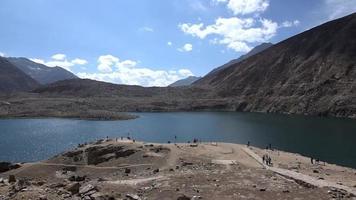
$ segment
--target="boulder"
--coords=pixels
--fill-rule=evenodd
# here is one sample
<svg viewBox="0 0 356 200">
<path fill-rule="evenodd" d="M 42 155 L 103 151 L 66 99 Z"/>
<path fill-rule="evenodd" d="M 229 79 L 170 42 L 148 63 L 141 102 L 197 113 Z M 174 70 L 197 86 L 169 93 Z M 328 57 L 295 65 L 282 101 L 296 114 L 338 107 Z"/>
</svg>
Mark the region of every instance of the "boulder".
<svg viewBox="0 0 356 200">
<path fill-rule="evenodd" d="M 66 188 L 67 191 L 71 192 L 71 194 L 75 194 L 79 193 L 80 185 L 79 183 L 73 183 L 69 184 Z"/>
<path fill-rule="evenodd" d="M 191 198 L 186 196 L 187 195 L 182 195 L 178 197 L 177 200 L 191 200 Z"/>
<path fill-rule="evenodd" d="M 138 195 L 134 194 L 126 194 L 126 197 L 130 200 L 141 200 L 141 199 Z"/>
<path fill-rule="evenodd" d="M 68 178 L 69 181 L 74 182 L 80 182 L 84 181 L 86 177 L 84 176 L 72 176 Z"/>
<path fill-rule="evenodd" d="M 79 194 L 85 194 L 91 191 L 96 190 L 96 187 L 90 184 L 89 184 L 85 186 L 84 186 L 79 189 Z"/>
<path fill-rule="evenodd" d="M 16 169 L 22 166 L 18 164 L 14 164 L 7 162 L 0 162 L 0 173 L 1 173 L 11 170 Z"/>
<path fill-rule="evenodd" d="M 131 169 L 127 168 L 126 167 L 124 172 L 127 174 L 131 173 Z"/>
<path fill-rule="evenodd" d="M 16 182 L 16 178 L 15 175 L 9 175 L 8 182 L 11 183 L 15 183 Z"/>
</svg>

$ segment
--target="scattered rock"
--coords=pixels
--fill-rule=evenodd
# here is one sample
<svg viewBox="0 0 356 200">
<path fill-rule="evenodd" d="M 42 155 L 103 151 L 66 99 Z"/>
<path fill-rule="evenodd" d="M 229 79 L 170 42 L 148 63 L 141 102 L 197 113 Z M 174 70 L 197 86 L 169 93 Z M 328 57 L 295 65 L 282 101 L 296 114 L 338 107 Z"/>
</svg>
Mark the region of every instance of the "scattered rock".
<svg viewBox="0 0 356 200">
<path fill-rule="evenodd" d="M 69 185 L 68 185 L 66 189 L 68 190 L 66 191 L 72 192 L 70 193 L 75 194 L 79 193 L 80 185 L 79 183 L 73 183 Z"/>
<path fill-rule="evenodd" d="M 1 173 L 11 170 L 16 169 L 22 166 L 18 164 L 12 164 L 8 162 L 0 162 L 0 173 Z"/>
<path fill-rule="evenodd" d="M 160 170 L 158 168 L 154 170 L 153 169 L 153 173 L 159 173 Z"/>
<path fill-rule="evenodd" d="M 329 194 L 333 197 L 331 198 L 338 199 L 349 198 L 353 196 L 353 195 L 348 193 L 347 191 L 340 189 L 335 188 L 331 188 L 328 192 L 328 194 Z"/>
<path fill-rule="evenodd" d="M 131 173 L 131 169 L 127 168 L 126 167 L 124 173 L 128 174 Z"/>
<path fill-rule="evenodd" d="M 141 199 L 138 195 L 134 194 L 126 194 L 126 197 L 130 200 L 141 200 Z"/>
<path fill-rule="evenodd" d="M 68 178 L 69 181 L 74 182 L 80 182 L 84 181 L 86 177 L 84 176 L 72 176 Z"/>
<path fill-rule="evenodd" d="M 34 185 L 41 186 L 45 184 L 45 181 L 38 181 L 34 183 Z"/>
<path fill-rule="evenodd" d="M 104 195 L 100 193 L 96 193 L 92 195 L 91 194 L 91 199 L 94 200 L 115 200 L 115 197 L 108 195 Z"/>
<path fill-rule="evenodd" d="M 295 179 L 294 181 L 298 184 L 306 188 L 310 188 L 313 189 L 317 187 L 309 183 L 305 182 L 304 181 Z"/>
<path fill-rule="evenodd" d="M 191 200 L 191 198 L 186 196 L 187 195 L 184 195 L 180 196 L 176 199 L 179 200 Z"/>
<path fill-rule="evenodd" d="M 188 162 L 184 161 L 182 164 L 182 166 L 190 166 L 194 164 L 192 162 Z"/>
<path fill-rule="evenodd" d="M 16 181 L 15 175 L 9 175 L 8 182 L 11 183 L 15 183 Z"/>
<path fill-rule="evenodd" d="M 261 188 L 258 190 L 262 192 L 266 191 L 266 188 Z"/>
<path fill-rule="evenodd" d="M 47 196 L 43 195 L 42 194 L 39 198 L 39 200 L 47 200 Z"/>
<path fill-rule="evenodd" d="M 61 188 L 66 186 L 62 183 L 55 183 L 50 185 L 49 184 L 49 188 Z"/>
<path fill-rule="evenodd" d="M 313 172 L 314 173 L 319 173 L 319 171 L 314 169 Z"/>
<path fill-rule="evenodd" d="M 96 190 L 96 187 L 90 184 L 87 185 L 82 187 L 80 187 L 79 192 L 79 194 L 85 194 L 91 191 Z"/>
</svg>

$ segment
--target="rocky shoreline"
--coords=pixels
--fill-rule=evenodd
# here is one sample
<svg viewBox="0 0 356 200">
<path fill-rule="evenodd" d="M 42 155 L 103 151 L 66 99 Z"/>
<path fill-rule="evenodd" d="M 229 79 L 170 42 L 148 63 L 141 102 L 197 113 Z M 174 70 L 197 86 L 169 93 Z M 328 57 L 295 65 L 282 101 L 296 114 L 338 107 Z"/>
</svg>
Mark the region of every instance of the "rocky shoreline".
<svg viewBox="0 0 356 200">
<path fill-rule="evenodd" d="M 194 199 L 355 199 L 356 187 L 356 170 L 326 163 L 311 164 L 309 159 L 299 155 L 273 150 L 267 150 L 235 144 L 223 143 L 200 143 L 160 144 L 140 142 L 124 139 L 108 139 L 80 145 L 74 149 L 63 153 L 45 161 L 33 163 L 23 163 L 19 167 L 0 174 L 0 199 L 127 199 L 131 200 L 148 199 L 175 199 L 179 200 Z M 266 154 L 272 158 L 272 166 L 266 166 L 257 159 Z M 297 178 L 292 174 L 297 172 Z"/>
</svg>

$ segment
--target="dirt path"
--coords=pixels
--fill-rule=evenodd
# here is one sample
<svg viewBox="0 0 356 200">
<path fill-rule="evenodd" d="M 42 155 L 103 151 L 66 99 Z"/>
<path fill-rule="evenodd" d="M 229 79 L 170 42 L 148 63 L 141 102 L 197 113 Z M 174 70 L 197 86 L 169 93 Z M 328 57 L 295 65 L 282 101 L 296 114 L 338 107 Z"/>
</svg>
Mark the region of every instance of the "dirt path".
<svg viewBox="0 0 356 200">
<path fill-rule="evenodd" d="M 310 184 L 314 186 L 322 188 L 323 187 L 331 187 L 339 189 L 344 190 L 354 195 L 356 195 L 356 190 L 353 189 L 349 187 L 332 182 L 324 180 L 319 180 L 314 177 L 296 172 L 290 170 L 273 167 L 268 166 L 263 163 L 262 158 L 250 149 L 246 147 L 244 147 L 241 149 L 247 153 L 247 154 L 253 158 L 260 164 L 265 168 L 283 176 L 288 177 L 295 180 L 299 180 Z"/>
</svg>

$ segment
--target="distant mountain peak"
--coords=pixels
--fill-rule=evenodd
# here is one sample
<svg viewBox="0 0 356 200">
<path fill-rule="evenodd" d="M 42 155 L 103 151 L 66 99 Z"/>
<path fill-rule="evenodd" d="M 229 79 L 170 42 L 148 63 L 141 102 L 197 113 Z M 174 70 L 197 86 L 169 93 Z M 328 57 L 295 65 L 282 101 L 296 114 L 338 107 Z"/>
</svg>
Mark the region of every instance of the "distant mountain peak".
<svg viewBox="0 0 356 200">
<path fill-rule="evenodd" d="M 10 62 L 5 58 L 4 57 L 0 57 L 0 93 L 6 93 L 22 91 L 29 91 L 39 86 L 40 84 L 35 80 L 19 69 Z"/>
<path fill-rule="evenodd" d="M 169 85 L 171 87 L 187 86 L 191 85 L 193 83 L 201 78 L 202 77 L 190 76 L 189 77 L 179 80 Z"/>
<path fill-rule="evenodd" d="M 77 76 L 70 72 L 60 67 L 49 67 L 45 65 L 31 61 L 30 59 L 22 57 L 8 57 L 7 60 L 9 61 L 18 68 L 41 84 L 48 84 L 56 82 L 61 80 L 74 79 L 78 78 Z"/>
<path fill-rule="evenodd" d="M 274 45 L 271 43 L 260 43 L 262 44 L 258 45 L 251 50 L 246 54 L 241 56 L 237 59 L 232 60 L 225 64 L 212 70 L 212 71 L 207 74 L 208 75 L 214 74 L 215 73 L 230 66 L 240 62 L 252 56 L 262 52 L 263 51 L 269 48 Z"/>
</svg>

